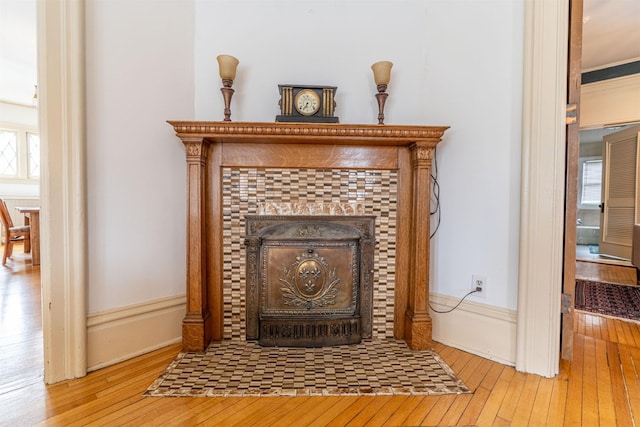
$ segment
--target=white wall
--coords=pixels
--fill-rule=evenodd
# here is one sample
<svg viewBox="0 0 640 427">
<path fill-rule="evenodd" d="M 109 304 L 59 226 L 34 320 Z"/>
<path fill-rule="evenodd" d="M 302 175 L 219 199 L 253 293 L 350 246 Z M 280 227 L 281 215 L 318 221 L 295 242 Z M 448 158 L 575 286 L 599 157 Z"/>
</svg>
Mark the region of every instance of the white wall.
<svg viewBox="0 0 640 427">
<path fill-rule="evenodd" d="M 240 62 L 234 86 L 236 92 L 232 101 L 232 121 L 273 121 L 278 113 L 278 84 L 286 83 L 334 85 L 338 87 L 336 95 L 336 113 L 343 123 L 377 123 L 376 89 L 370 67 L 375 61 L 388 60 L 394 62 L 385 113 L 385 122 L 412 124 L 429 122 L 426 99 L 417 95 L 424 92 L 429 55 L 425 29 L 431 20 L 429 2 L 419 1 L 294 1 L 196 0 L 195 72 L 196 76 L 196 115 L 197 119 L 222 120 L 223 110 L 216 56 L 224 52 L 236 56 Z"/>
<path fill-rule="evenodd" d="M 475 302 L 499 308 L 503 330 L 512 330 L 517 288 L 524 0 L 333 1 L 163 0 L 87 0 L 87 164 L 89 243 L 89 314 L 184 294 L 185 276 L 185 164 L 183 147 L 165 119 L 222 120 L 223 110 L 216 56 L 223 53 L 235 55 L 240 61 L 232 104 L 233 121 L 273 121 L 278 111 L 278 83 L 338 85 L 336 113 L 343 123 L 376 123 L 377 110 L 371 64 L 382 59 L 394 62 L 385 114 L 387 124 L 451 125 L 438 149 L 438 178 L 441 187 L 442 223 L 432 245 L 432 293 L 459 298 L 469 290 L 473 273 L 487 276 L 487 297 Z M 502 361 L 513 363 L 514 335 L 505 334 Z M 468 350 L 491 355 L 481 342 Z M 465 338 L 451 337 L 448 341 L 464 348 Z"/>
<path fill-rule="evenodd" d="M 493 306 L 515 310 L 517 306 L 520 184 L 524 9 L 521 1 L 445 1 L 436 3 L 426 39 L 435 41 L 428 48 L 434 63 L 427 75 L 426 98 L 430 100 L 427 115 L 433 122 L 448 122 L 451 126 L 444 141 L 438 148 L 438 178 L 441 188 L 442 222 L 434 241 L 432 258 L 435 292 L 461 297 L 470 291 L 473 274 L 486 276 L 486 298 L 469 297 L 470 299 Z"/>
<path fill-rule="evenodd" d="M 640 74 L 626 76 L 587 84 L 581 87 L 580 122 L 581 129 L 606 127 L 617 124 L 635 123 L 640 121 Z"/>
<path fill-rule="evenodd" d="M 375 86 L 369 65 L 378 60 L 389 60 L 394 63 L 385 112 L 385 123 L 403 124 L 451 125 L 438 149 L 439 180 L 441 188 L 442 222 L 433 244 L 432 267 L 432 292 L 459 297 L 469 292 L 472 274 L 486 275 L 488 282 L 487 299 L 475 299 L 489 305 L 510 309 L 516 309 L 518 252 L 520 161 L 522 99 L 523 1 L 280 1 L 196 0 L 195 70 L 196 82 L 196 119 L 222 120 L 223 108 L 216 56 L 223 53 L 236 56 L 240 60 L 232 103 L 232 121 L 273 121 L 278 111 L 278 83 L 330 84 L 338 86 L 336 115 L 345 123 L 376 123 Z"/>
<path fill-rule="evenodd" d="M 16 124 L 37 128 L 38 124 L 38 114 L 36 106 L 30 106 L 4 101 L 0 101 L 0 122 Z"/>
<path fill-rule="evenodd" d="M 165 120 L 194 118 L 193 41 L 193 5 L 192 1 L 126 0 L 88 0 L 86 8 L 87 146 L 88 231 L 89 263 L 88 312 L 92 313 L 182 294 L 185 290 L 185 164 L 184 147 Z"/>
</svg>

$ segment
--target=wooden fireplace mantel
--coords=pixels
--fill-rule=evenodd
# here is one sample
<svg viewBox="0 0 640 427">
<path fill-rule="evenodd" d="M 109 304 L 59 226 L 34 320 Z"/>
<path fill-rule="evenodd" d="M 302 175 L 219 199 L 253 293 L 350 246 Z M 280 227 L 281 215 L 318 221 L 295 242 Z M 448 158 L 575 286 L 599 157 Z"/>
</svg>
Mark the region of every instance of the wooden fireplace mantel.
<svg viewBox="0 0 640 427">
<path fill-rule="evenodd" d="M 398 217 L 396 235 L 396 269 L 394 327 L 395 338 L 404 339 L 412 349 L 431 349 L 432 324 L 429 310 L 430 184 L 431 166 L 434 150 L 448 126 L 374 125 L 335 124 L 169 121 L 185 146 L 187 165 L 187 236 L 186 283 L 187 305 L 182 327 L 183 349 L 191 351 L 203 351 L 211 340 L 222 340 L 223 316 L 222 274 L 223 268 L 221 188 L 220 168 L 227 167 L 372 169 L 398 171 Z"/>
</svg>

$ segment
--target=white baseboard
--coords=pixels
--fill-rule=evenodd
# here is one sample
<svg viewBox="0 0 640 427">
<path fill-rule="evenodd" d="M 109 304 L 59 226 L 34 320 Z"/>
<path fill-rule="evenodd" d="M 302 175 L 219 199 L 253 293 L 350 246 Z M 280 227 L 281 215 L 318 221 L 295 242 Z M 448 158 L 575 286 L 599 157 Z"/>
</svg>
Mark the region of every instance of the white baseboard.
<svg viewBox="0 0 640 427">
<path fill-rule="evenodd" d="M 517 312 L 472 301 L 463 301 L 458 308 L 449 313 L 441 314 L 431 311 L 433 326 L 433 340 L 452 347 L 514 367 L 516 359 L 516 350 Z M 430 293 L 430 304 L 439 311 L 445 311 L 452 308 L 459 302 L 459 298 Z"/>
<path fill-rule="evenodd" d="M 87 319 L 87 359 L 88 371 L 93 371 L 181 341 L 182 325 L 186 303 L 186 296 L 178 296 L 143 303 L 89 315 Z M 431 311 L 433 322 L 433 339 L 443 344 L 492 360 L 511 366 L 515 366 L 516 330 L 517 317 L 515 310 L 502 309 L 472 301 L 464 301 L 458 308 L 448 314 L 439 314 Z M 431 293 L 430 298 L 431 305 L 438 310 L 446 310 L 458 304 L 459 298 Z"/>
<path fill-rule="evenodd" d="M 87 320 L 87 361 L 88 371 L 96 370 L 181 341 L 182 327 L 182 321 L 185 314 L 186 296 L 176 296 L 88 315 Z"/>
</svg>

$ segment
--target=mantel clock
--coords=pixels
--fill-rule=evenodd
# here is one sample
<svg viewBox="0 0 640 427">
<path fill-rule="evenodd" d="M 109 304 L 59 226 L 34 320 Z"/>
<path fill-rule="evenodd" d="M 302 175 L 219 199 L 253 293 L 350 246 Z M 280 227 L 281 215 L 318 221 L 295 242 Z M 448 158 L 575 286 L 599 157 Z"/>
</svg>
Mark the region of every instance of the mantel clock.
<svg viewBox="0 0 640 427">
<path fill-rule="evenodd" d="M 280 94 L 279 106 L 282 113 L 276 116 L 276 122 L 303 122 L 326 123 L 339 123 L 338 117 L 334 116 L 335 104 L 334 98 L 337 87 L 331 86 L 319 86 L 285 85 L 278 85 Z"/>
</svg>

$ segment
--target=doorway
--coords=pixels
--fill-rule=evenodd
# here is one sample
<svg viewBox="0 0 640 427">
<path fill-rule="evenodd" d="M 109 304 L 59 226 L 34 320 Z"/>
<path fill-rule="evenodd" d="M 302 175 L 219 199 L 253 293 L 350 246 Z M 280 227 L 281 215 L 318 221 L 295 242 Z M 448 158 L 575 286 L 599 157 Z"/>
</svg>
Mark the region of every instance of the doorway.
<svg viewBox="0 0 640 427">
<path fill-rule="evenodd" d="M 38 123 L 38 107 L 36 45 L 36 0 L 3 3 L 0 15 L 0 28 L 11 28 L 12 37 L 0 37 L 0 70 L 0 173 L 0 198 L 6 203 L 13 226 L 23 226 L 25 218 L 16 207 L 40 207 L 40 143 Z M 3 348 L 0 363 L 5 369 L 1 381 L 3 391 L 14 390 L 30 383 L 42 381 L 44 368 L 43 353 L 40 269 L 37 258 L 34 266 L 34 247 L 26 248 L 24 241 L 13 245 L 12 254 L 0 268 L 0 340 Z"/>
<path fill-rule="evenodd" d="M 569 36 L 568 104 L 577 112 L 578 123 L 567 118 L 565 216 L 563 279 L 563 308 L 561 342 L 563 359 L 572 360 L 573 332 L 573 304 L 575 289 L 577 249 L 577 234 L 580 216 L 578 214 L 578 186 L 580 149 L 578 126 L 583 129 L 603 127 L 610 123 L 631 122 L 627 119 L 614 120 L 615 113 L 625 109 L 626 105 L 622 100 L 629 99 L 629 88 L 618 85 L 617 92 L 621 96 L 618 100 L 608 104 L 602 102 L 602 84 L 598 81 L 590 81 L 591 89 L 583 84 L 586 73 L 596 73 L 590 76 L 600 76 L 601 80 L 612 79 L 608 73 L 599 70 L 610 69 L 628 75 L 633 73 L 633 67 L 617 67 L 622 63 L 630 63 L 637 60 L 638 54 L 626 43 L 619 43 L 620 37 L 624 36 L 627 41 L 637 39 L 640 44 L 640 29 L 637 25 L 637 21 L 640 17 L 640 8 L 634 4 L 610 2 L 604 3 L 593 0 L 570 0 L 571 22 Z M 611 22 L 622 28 L 621 32 L 610 32 Z M 634 121 L 640 120 L 640 105 L 637 105 L 638 115 Z M 632 94 L 630 104 L 638 104 Z M 595 233 L 596 226 L 592 226 L 591 233 Z M 597 171 L 597 167 L 591 167 L 591 172 Z M 603 114 L 592 114 L 596 110 Z M 594 248 L 589 253 L 599 251 Z"/>
<path fill-rule="evenodd" d="M 635 163 L 631 164 L 626 168 L 611 164 L 611 160 L 618 161 L 620 156 L 615 157 L 603 162 L 603 154 L 606 142 L 620 133 L 635 126 L 631 124 L 625 125 L 601 127 L 590 129 L 584 129 L 580 131 L 580 151 L 578 163 L 576 242 L 576 259 L 580 261 L 627 266 L 631 266 L 630 259 L 631 231 L 636 217 L 615 215 L 608 222 L 615 221 L 616 228 L 608 235 L 602 235 L 602 224 L 608 212 L 604 207 L 609 205 L 607 185 L 611 171 L 619 171 L 630 167 L 635 170 L 623 176 L 617 173 L 613 186 L 617 189 L 626 189 L 635 195 L 636 191 L 636 180 Z M 622 246 L 622 251 L 615 250 L 618 245 Z"/>
<path fill-rule="evenodd" d="M 575 4 L 582 3 L 582 11 L 580 35 L 581 43 L 580 73 L 581 77 L 580 97 L 579 150 L 578 158 L 572 160 L 578 162 L 577 171 L 576 259 L 585 261 L 612 264 L 629 265 L 629 250 L 619 251 L 607 245 L 607 236 L 603 233 L 601 224 L 607 205 L 603 205 L 603 182 L 602 173 L 606 173 L 606 168 L 602 168 L 604 138 L 608 135 L 623 130 L 640 121 L 640 55 L 640 27 L 636 24 L 640 18 L 640 5 L 636 2 L 603 2 L 596 0 L 571 0 Z M 625 227 L 629 235 L 632 225 L 628 223 Z M 616 22 L 616 31 L 611 30 L 611 22 Z M 631 241 L 630 236 L 623 238 L 628 240 L 628 249 Z M 575 39 L 577 35 L 572 33 L 571 40 Z M 612 241 L 619 242 L 617 235 Z"/>
</svg>

